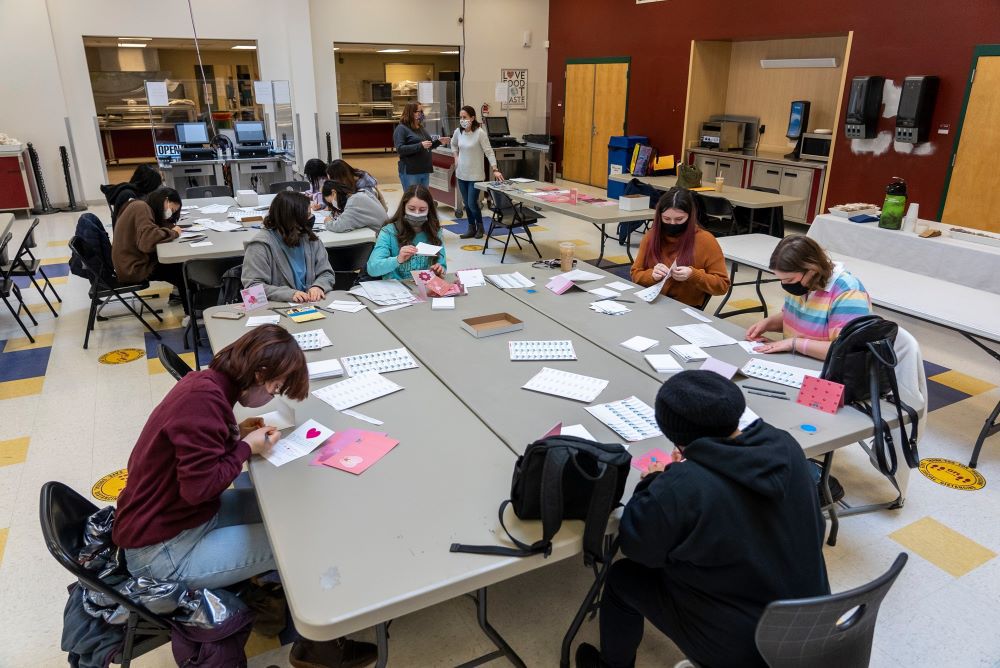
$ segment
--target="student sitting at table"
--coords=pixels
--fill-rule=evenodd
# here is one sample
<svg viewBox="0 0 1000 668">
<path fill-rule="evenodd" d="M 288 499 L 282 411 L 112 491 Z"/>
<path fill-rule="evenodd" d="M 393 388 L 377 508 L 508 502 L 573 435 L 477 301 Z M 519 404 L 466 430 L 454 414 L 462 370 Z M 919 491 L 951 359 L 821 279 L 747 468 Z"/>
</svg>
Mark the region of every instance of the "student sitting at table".
<svg viewBox="0 0 1000 668">
<path fill-rule="evenodd" d="M 427 187 L 422 185 L 414 185 L 407 189 L 396 212 L 385 224 L 377 236 L 376 244 L 367 262 L 367 271 L 370 276 L 386 279 L 409 279 L 413 270 L 429 269 L 441 277 L 446 271 L 445 249 L 440 236 L 439 221 L 433 199 Z M 433 257 L 416 255 L 416 245 L 422 242 L 441 247 L 439 253 Z"/>
<path fill-rule="evenodd" d="M 655 401 L 655 418 L 662 432 L 676 447 L 670 461 L 654 462 L 647 468 L 623 512 L 619 530 L 623 558 L 611 565 L 600 607 L 600 650 L 586 643 L 577 648 L 577 668 L 624 668 L 634 666 L 646 619 L 668 636 L 694 664 L 709 666 L 767 667 L 754 642 L 756 625 L 766 606 L 774 600 L 827 595 L 830 591 L 822 549 L 825 529 L 815 485 L 801 447 L 790 434 L 758 419 L 741 431 L 738 425 L 746 403 L 739 386 L 713 372 L 696 370 L 680 372 L 662 384 Z"/>
<path fill-rule="evenodd" d="M 302 303 L 322 300 L 335 285 L 335 276 L 324 245 L 312 231 L 312 214 L 309 209 L 309 199 L 302 193 L 283 191 L 276 195 L 264 220 L 264 229 L 250 240 L 246 248 L 242 271 L 242 283 L 245 288 L 261 284 L 269 301 Z"/>
<path fill-rule="evenodd" d="M 770 259 L 769 268 L 780 281 L 781 287 L 787 292 L 782 311 L 755 323 L 746 331 L 746 339 L 752 341 L 766 341 L 756 351 L 767 353 L 788 352 L 797 353 L 818 359 L 825 359 L 831 344 L 851 320 L 871 313 L 871 300 L 860 280 L 845 270 L 841 263 L 832 261 L 821 246 L 814 240 L 804 235 L 793 235 L 784 238 L 778 243 Z M 767 332 L 782 332 L 783 338 L 776 341 L 769 341 L 762 336 Z"/>
<path fill-rule="evenodd" d="M 365 192 L 375 197 L 381 204 L 386 212 L 388 211 L 387 205 L 383 196 L 379 190 L 377 180 L 364 170 L 354 168 L 348 163 L 340 158 L 331 162 L 327 168 L 327 178 L 333 181 L 339 182 L 348 187 L 352 187 L 356 190 Z"/>
<path fill-rule="evenodd" d="M 325 222 L 325 228 L 331 232 L 346 232 L 367 227 L 378 233 L 387 220 L 386 212 L 379 201 L 369 191 L 357 190 L 354 185 L 346 185 L 338 181 L 328 180 L 323 186 L 322 193 L 324 205 L 331 211 Z"/>
<path fill-rule="evenodd" d="M 312 201 L 311 209 L 315 210 L 321 209 L 323 205 L 321 193 L 322 187 L 327 179 L 327 165 L 323 160 L 314 158 L 307 161 L 303 168 L 303 174 L 310 184 L 310 188 L 304 192 Z"/>
<path fill-rule="evenodd" d="M 685 188 L 675 187 L 665 192 L 656 205 L 654 219 L 648 232 L 643 236 L 636 259 L 631 269 L 631 277 L 634 282 L 649 287 L 667 279 L 660 293 L 690 306 L 701 308 L 709 296 L 725 294 L 731 285 L 721 248 L 713 235 L 698 224 L 699 211 L 691 192 Z"/>
<path fill-rule="evenodd" d="M 133 199 L 125 203 L 119 212 L 112 240 L 112 259 L 118 281 L 124 284 L 148 281 L 162 281 L 172 284 L 179 292 L 184 312 L 189 313 L 181 263 L 165 264 L 158 261 L 156 248 L 158 244 L 170 242 L 180 237 L 181 229 L 178 225 L 182 201 L 177 191 L 171 188 L 160 188 L 151 192 L 143 199 Z"/>
</svg>

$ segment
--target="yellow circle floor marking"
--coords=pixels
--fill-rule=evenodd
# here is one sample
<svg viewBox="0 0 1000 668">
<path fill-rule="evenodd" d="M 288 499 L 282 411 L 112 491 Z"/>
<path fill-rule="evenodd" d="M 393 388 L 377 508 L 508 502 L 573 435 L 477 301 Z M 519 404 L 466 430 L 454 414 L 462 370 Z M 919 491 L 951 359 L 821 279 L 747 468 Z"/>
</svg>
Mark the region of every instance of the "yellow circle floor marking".
<svg viewBox="0 0 1000 668">
<path fill-rule="evenodd" d="M 127 469 L 122 469 L 111 473 L 103 477 L 94 484 L 92 488 L 92 496 L 100 501 L 109 502 L 115 502 L 126 484 L 127 478 Z"/>
<path fill-rule="evenodd" d="M 920 472 L 926 477 L 938 484 L 954 489 L 966 491 L 975 491 L 983 488 L 986 483 L 984 476 L 974 469 L 954 461 L 941 458 L 925 458 L 920 461 L 919 468 Z"/>
<path fill-rule="evenodd" d="M 470 244 L 461 246 L 461 249 L 467 251 L 480 251 L 484 248 L 482 245 Z"/>
<path fill-rule="evenodd" d="M 115 365 L 129 363 L 137 360 L 145 356 L 145 351 L 135 348 L 126 348 L 124 349 L 114 350 L 99 357 L 99 362 L 103 364 Z"/>
</svg>

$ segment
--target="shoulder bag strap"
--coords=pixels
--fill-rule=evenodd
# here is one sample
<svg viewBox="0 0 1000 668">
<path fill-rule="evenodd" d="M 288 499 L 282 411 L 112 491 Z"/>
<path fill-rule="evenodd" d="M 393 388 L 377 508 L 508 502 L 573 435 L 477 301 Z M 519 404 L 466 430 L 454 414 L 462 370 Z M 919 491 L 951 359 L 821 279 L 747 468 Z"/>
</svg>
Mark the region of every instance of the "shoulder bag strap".
<svg viewBox="0 0 1000 668">
<path fill-rule="evenodd" d="M 604 540 L 609 516 L 615 504 L 614 497 L 617 486 L 618 471 L 616 467 L 601 463 L 603 470 L 596 480 L 592 492 L 584 529 L 583 544 L 585 565 L 590 566 L 595 562 L 603 563 L 604 557 Z"/>
</svg>

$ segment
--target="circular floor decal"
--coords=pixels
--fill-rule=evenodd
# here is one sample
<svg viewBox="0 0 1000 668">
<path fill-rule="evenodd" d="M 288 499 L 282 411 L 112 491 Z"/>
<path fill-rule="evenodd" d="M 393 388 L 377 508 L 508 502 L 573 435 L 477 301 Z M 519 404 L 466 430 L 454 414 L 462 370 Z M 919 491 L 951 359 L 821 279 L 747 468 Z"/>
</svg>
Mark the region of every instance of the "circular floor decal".
<svg viewBox="0 0 1000 668">
<path fill-rule="evenodd" d="M 104 502 L 115 502 L 126 484 L 127 478 L 127 469 L 121 469 L 105 476 L 96 482 L 92 488 L 92 496 L 97 499 Z"/>
<path fill-rule="evenodd" d="M 467 251 L 479 251 L 483 250 L 483 245 L 471 244 L 461 246 L 461 249 Z"/>
<path fill-rule="evenodd" d="M 143 350 L 135 348 L 126 348 L 112 351 L 103 355 L 99 358 L 99 362 L 103 364 L 116 365 L 132 362 L 144 357 L 145 354 Z"/>
<path fill-rule="evenodd" d="M 984 476 L 974 469 L 954 461 L 941 458 L 925 458 L 920 461 L 919 468 L 920 472 L 926 477 L 938 484 L 954 489 L 966 491 L 975 491 L 983 488 L 986 483 Z"/>
</svg>

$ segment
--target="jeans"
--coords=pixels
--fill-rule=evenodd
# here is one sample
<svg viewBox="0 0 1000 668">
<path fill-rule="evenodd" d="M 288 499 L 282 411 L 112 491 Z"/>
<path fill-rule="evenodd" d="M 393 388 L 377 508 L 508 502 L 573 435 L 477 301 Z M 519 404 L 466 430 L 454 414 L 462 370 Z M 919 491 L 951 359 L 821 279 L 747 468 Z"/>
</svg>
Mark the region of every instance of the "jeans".
<svg viewBox="0 0 1000 668">
<path fill-rule="evenodd" d="M 410 187 L 416 185 L 422 185 L 425 187 L 429 187 L 429 173 L 419 174 L 407 174 L 403 171 L 404 167 L 400 167 L 400 180 L 404 191 Z"/>
<path fill-rule="evenodd" d="M 229 489 L 222 493 L 220 511 L 205 524 L 183 531 L 167 541 L 145 547 L 125 550 L 128 567 L 133 576 L 180 581 L 192 589 L 225 587 L 276 568 L 274 558 L 261 518 L 254 489 Z"/>
<path fill-rule="evenodd" d="M 459 189 L 467 211 L 467 218 L 470 230 L 478 229 L 482 230 L 484 226 L 483 216 L 479 201 L 480 197 L 480 191 L 475 188 L 475 181 L 467 181 L 456 178 Z"/>
</svg>

